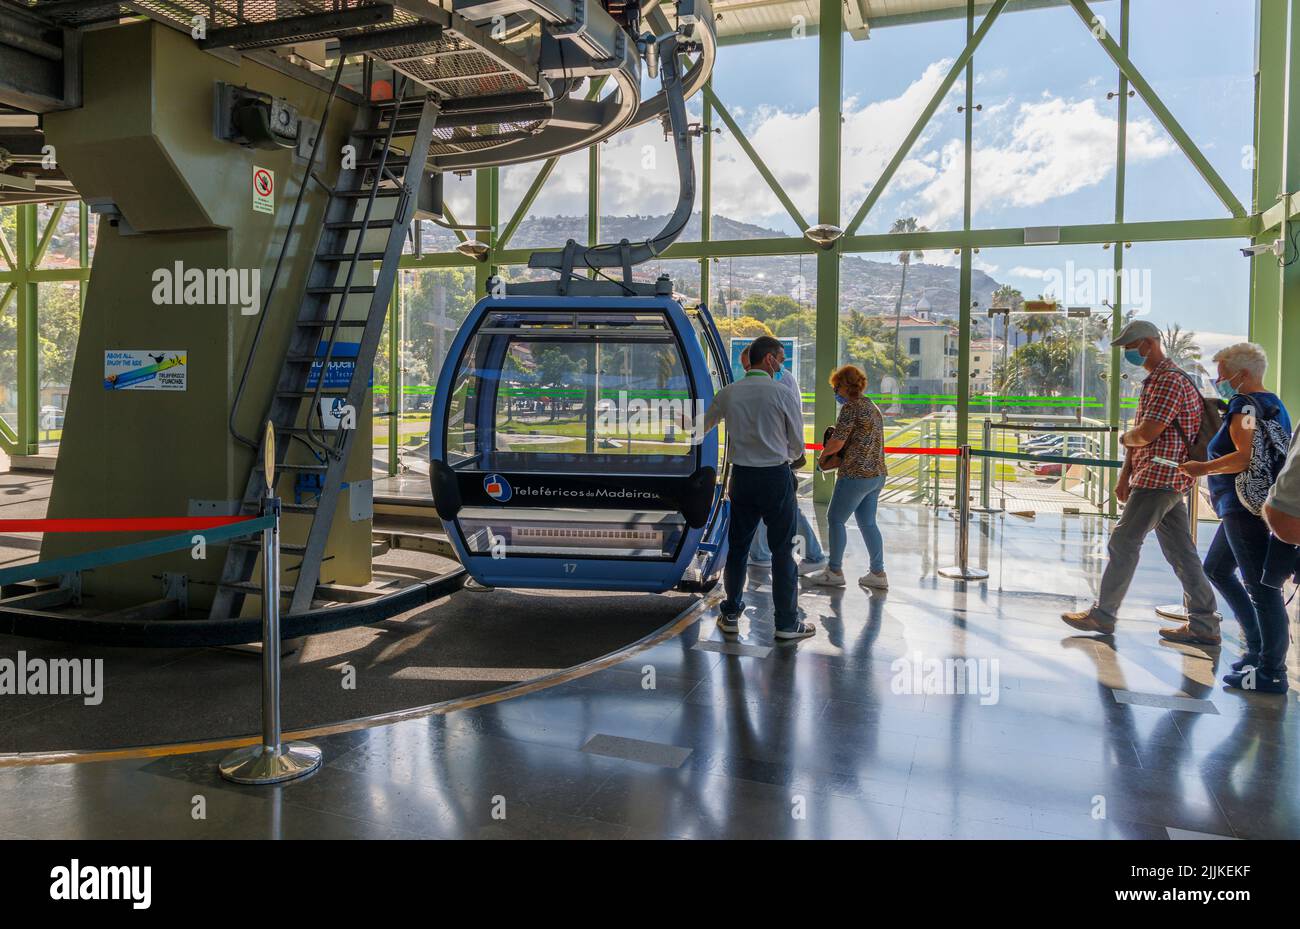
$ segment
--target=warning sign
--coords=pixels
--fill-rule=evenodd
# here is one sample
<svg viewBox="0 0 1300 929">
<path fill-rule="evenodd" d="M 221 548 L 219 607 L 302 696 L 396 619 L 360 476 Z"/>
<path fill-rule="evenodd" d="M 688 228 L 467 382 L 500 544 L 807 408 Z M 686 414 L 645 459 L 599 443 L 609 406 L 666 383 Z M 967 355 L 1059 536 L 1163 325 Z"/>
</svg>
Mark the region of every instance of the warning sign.
<svg viewBox="0 0 1300 929">
<path fill-rule="evenodd" d="M 253 166 L 252 173 L 252 206 L 254 211 L 269 214 L 274 214 L 274 172 L 269 169 Z"/>
<path fill-rule="evenodd" d="M 187 385 L 187 353 L 182 350 L 106 350 L 104 364 L 104 389 L 109 390 L 143 390 L 184 391 Z"/>
</svg>

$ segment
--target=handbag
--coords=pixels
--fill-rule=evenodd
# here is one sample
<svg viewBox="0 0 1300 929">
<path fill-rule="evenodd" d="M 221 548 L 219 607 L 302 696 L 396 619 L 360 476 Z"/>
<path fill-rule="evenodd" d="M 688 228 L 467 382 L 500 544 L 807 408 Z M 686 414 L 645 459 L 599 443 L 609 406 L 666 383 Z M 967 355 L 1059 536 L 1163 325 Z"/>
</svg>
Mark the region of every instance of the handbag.
<svg viewBox="0 0 1300 929">
<path fill-rule="evenodd" d="M 1269 492 L 1275 482 L 1287 455 L 1290 437 L 1274 417 L 1269 419 L 1256 419 L 1256 427 L 1252 433 L 1252 446 L 1250 463 L 1246 469 L 1236 475 L 1235 488 L 1239 501 L 1252 514 L 1260 517 Z"/>
<path fill-rule="evenodd" d="M 847 449 L 856 431 L 856 425 L 850 432 L 844 443 L 843 447 L 839 453 L 823 456 L 819 462 L 820 470 L 824 472 L 836 471 L 843 464 L 843 450 Z M 823 433 L 822 442 L 823 449 L 829 443 L 836 427 L 832 425 L 827 427 Z"/>
</svg>

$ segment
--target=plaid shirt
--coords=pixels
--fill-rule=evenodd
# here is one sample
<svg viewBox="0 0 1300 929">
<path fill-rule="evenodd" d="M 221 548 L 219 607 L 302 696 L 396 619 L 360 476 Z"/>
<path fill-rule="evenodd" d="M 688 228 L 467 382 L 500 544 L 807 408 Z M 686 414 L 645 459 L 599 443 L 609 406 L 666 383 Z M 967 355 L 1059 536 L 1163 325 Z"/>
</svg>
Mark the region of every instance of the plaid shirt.
<svg viewBox="0 0 1300 929">
<path fill-rule="evenodd" d="M 1142 386 L 1136 419 L 1139 424 L 1144 420 L 1155 420 L 1166 424 L 1167 428 L 1148 446 L 1130 449 L 1128 453 L 1131 462 L 1130 487 L 1136 489 L 1171 489 L 1185 494 L 1196 482 L 1174 467 L 1156 462 L 1156 458 L 1179 463 L 1188 459 L 1187 444 L 1173 424 L 1176 420 L 1189 440 L 1194 440 L 1199 431 L 1203 407 L 1202 397 L 1190 379 L 1170 360 L 1166 359 L 1145 380 Z"/>
</svg>

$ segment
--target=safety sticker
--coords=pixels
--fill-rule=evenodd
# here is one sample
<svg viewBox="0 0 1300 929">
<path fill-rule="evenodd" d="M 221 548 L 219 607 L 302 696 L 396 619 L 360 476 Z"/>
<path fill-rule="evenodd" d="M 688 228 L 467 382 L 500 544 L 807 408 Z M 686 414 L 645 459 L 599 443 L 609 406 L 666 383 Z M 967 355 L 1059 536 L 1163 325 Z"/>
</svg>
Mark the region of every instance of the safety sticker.
<svg viewBox="0 0 1300 929">
<path fill-rule="evenodd" d="M 253 165 L 252 172 L 252 206 L 254 211 L 269 214 L 274 214 L 274 171 Z"/>
<path fill-rule="evenodd" d="M 187 387 L 187 352 L 175 350 L 105 350 L 103 387 L 107 390 L 148 390 L 185 391 Z"/>
</svg>

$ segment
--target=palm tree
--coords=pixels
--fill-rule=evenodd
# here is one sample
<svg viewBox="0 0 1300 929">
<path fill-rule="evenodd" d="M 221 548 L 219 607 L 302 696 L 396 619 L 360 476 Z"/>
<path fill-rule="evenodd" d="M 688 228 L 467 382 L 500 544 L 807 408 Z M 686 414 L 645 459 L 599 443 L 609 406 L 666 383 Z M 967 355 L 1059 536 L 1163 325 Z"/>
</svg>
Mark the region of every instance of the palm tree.
<svg viewBox="0 0 1300 929">
<path fill-rule="evenodd" d="M 1056 329 L 1059 323 L 1059 318 L 1056 314 L 1038 313 L 1031 313 L 1024 316 L 1018 323 L 1018 328 L 1026 334 L 1029 343 L 1032 345 L 1035 333 L 1046 335 Z M 1038 300 L 1046 302 L 1049 298 L 1039 295 Z"/>
<path fill-rule="evenodd" d="M 924 256 L 922 251 L 910 249 L 905 249 L 898 254 L 898 259 L 902 267 L 900 287 L 896 308 L 896 318 L 894 336 L 894 351 L 897 356 L 899 342 L 899 334 L 901 323 L 901 314 L 906 284 L 907 273 L 911 259 L 922 260 Z M 915 217 L 897 218 L 890 229 L 890 234 L 929 232 L 926 227 L 919 225 Z"/>
<path fill-rule="evenodd" d="M 1181 369 L 1195 371 L 1205 371 L 1201 364 L 1202 352 L 1195 340 L 1197 334 L 1193 331 L 1181 330 L 1181 324 L 1175 323 L 1166 327 L 1162 340 L 1166 355 Z"/>
</svg>

